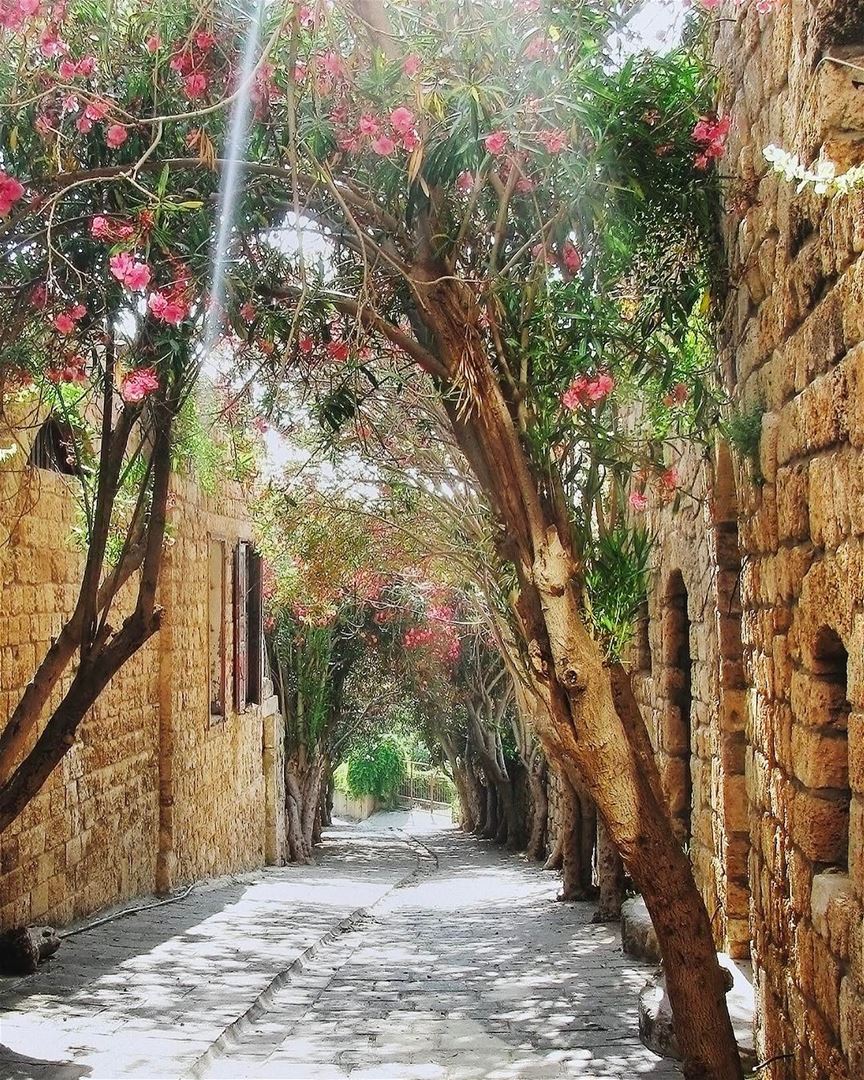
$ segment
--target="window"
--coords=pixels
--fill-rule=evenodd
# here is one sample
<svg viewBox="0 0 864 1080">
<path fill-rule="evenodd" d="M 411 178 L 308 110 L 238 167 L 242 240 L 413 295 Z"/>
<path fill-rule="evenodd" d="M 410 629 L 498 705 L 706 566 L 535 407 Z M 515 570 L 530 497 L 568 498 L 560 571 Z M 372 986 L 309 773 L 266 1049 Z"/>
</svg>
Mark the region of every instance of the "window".
<svg viewBox="0 0 864 1080">
<path fill-rule="evenodd" d="M 225 541 L 211 539 L 209 547 L 209 676 L 210 714 L 212 718 L 225 718 L 225 708 L 226 658 L 225 653 L 225 622 L 226 606 L 225 589 L 226 585 L 225 562 Z"/>
<path fill-rule="evenodd" d="M 665 647 L 667 711 L 663 747 L 667 757 L 666 774 L 673 817 L 679 834 L 685 846 L 689 846 L 692 828 L 691 722 L 692 702 L 692 660 L 690 652 L 690 627 L 687 592 L 680 570 L 671 575 L 666 594 Z"/>
<path fill-rule="evenodd" d="M 36 435 L 29 454 L 28 463 L 35 468 L 57 472 L 65 475 L 81 477 L 81 470 L 75 438 L 69 423 L 50 415 Z"/>
<path fill-rule="evenodd" d="M 248 704 L 260 704 L 262 700 L 263 670 L 263 642 L 261 557 L 248 542 L 240 542 L 234 551 L 234 701 L 236 710 L 242 713 Z"/>
</svg>

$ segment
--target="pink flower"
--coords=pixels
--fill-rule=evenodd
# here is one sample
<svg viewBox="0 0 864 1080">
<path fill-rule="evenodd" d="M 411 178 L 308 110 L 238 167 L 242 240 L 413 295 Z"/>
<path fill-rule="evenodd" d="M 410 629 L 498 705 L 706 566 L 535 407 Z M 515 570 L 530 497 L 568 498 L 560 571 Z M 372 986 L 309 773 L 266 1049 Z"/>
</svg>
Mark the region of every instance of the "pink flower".
<svg viewBox="0 0 864 1080">
<path fill-rule="evenodd" d="M 662 494 L 666 497 L 673 495 L 679 483 L 679 475 L 677 469 L 673 466 L 663 472 L 658 479 L 658 485 Z"/>
<path fill-rule="evenodd" d="M 535 61 L 546 57 L 551 51 L 551 43 L 545 35 L 539 34 L 532 38 L 524 50 L 523 56 L 526 60 Z"/>
<path fill-rule="evenodd" d="M 392 155 L 396 149 L 396 144 L 393 139 L 388 136 L 382 134 L 372 141 L 372 148 L 376 154 L 386 157 Z"/>
<path fill-rule="evenodd" d="M 562 395 L 562 403 L 569 411 L 575 411 L 582 407 L 600 403 L 611 393 L 615 386 L 615 379 L 608 372 L 600 372 L 593 376 L 581 375 L 576 378 Z"/>
<path fill-rule="evenodd" d="M 76 74 L 83 77 L 88 78 L 94 73 L 96 65 L 96 57 L 89 55 L 80 59 L 76 65 Z"/>
<path fill-rule="evenodd" d="M 122 222 L 113 222 L 101 215 L 97 215 L 92 219 L 90 231 L 92 238 L 110 243 L 117 243 L 126 241 L 134 235 L 135 229 L 131 224 Z"/>
<path fill-rule="evenodd" d="M 20 200 L 24 193 L 24 189 L 21 183 L 15 178 L 9 175 L 0 168 L 0 218 L 6 217 L 15 203 Z"/>
<path fill-rule="evenodd" d="M 140 402 L 147 396 L 159 388 L 159 381 L 155 371 L 152 367 L 150 368 L 142 368 L 131 371 L 124 376 L 120 389 L 120 396 L 126 404 L 136 404 Z"/>
<path fill-rule="evenodd" d="M 301 352 L 305 354 L 308 354 L 312 352 L 314 348 L 314 342 L 312 338 L 308 336 L 303 336 L 298 341 L 298 347 Z"/>
<path fill-rule="evenodd" d="M 411 110 L 404 106 L 400 106 L 393 110 L 390 116 L 390 122 L 393 129 L 397 134 L 403 137 L 413 130 L 415 122 L 414 115 Z"/>
<path fill-rule="evenodd" d="M 693 128 L 692 135 L 693 140 L 700 146 L 700 151 L 695 157 L 696 167 L 702 169 L 707 168 L 711 161 L 721 158 L 725 152 L 726 141 L 732 124 L 728 116 L 721 119 L 708 116 L 702 116 Z"/>
<path fill-rule="evenodd" d="M 252 321 L 255 317 L 256 313 L 255 305 L 249 300 L 240 307 L 240 315 L 247 323 Z"/>
<path fill-rule="evenodd" d="M 127 252 L 121 252 L 111 257 L 109 264 L 111 272 L 116 279 L 134 291 L 144 291 L 151 280 L 151 271 L 145 263 L 137 261 Z"/>
<path fill-rule="evenodd" d="M 93 100 L 86 105 L 84 116 L 91 121 L 100 121 L 104 118 L 108 111 L 108 104 L 100 100 Z"/>
<path fill-rule="evenodd" d="M 120 124 L 111 124 L 106 131 L 106 142 L 109 147 L 114 148 L 120 147 L 128 138 L 128 133 L 125 127 Z"/>
<path fill-rule="evenodd" d="M 80 105 L 79 99 L 74 95 L 67 95 L 62 100 L 62 108 L 64 113 L 73 113 L 78 112 Z"/>
<path fill-rule="evenodd" d="M 561 130 L 554 130 L 550 131 L 542 131 L 538 133 L 537 138 L 543 144 L 548 154 L 555 154 L 559 153 L 566 148 L 568 141 L 566 133 Z"/>
<path fill-rule="evenodd" d="M 521 194 L 527 194 L 534 190 L 535 184 L 533 180 L 529 177 L 522 176 L 516 183 L 516 190 Z"/>
<path fill-rule="evenodd" d="M 402 70 L 406 77 L 413 78 L 419 73 L 422 65 L 422 61 L 420 56 L 412 53 L 407 56 L 402 65 Z"/>
<path fill-rule="evenodd" d="M 38 310 L 42 310 L 47 304 L 48 296 L 47 287 L 43 281 L 34 287 L 30 295 L 30 302 L 31 306 Z"/>
<path fill-rule="evenodd" d="M 71 60 L 65 57 L 59 65 L 58 70 L 59 77 L 66 82 L 71 81 L 77 75 L 76 64 Z"/>
<path fill-rule="evenodd" d="M 358 123 L 358 130 L 361 134 L 374 137 L 379 133 L 379 122 L 372 114 L 362 114 Z"/>
<path fill-rule="evenodd" d="M 86 134 L 93 130 L 93 121 L 84 114 L 77 119 L 75 126 L 80 133 Z"/>
<path fill-rule="evenodd" d="M 176 327 L 185 319 L 189 309 L 186 304 L 178 298 L 171 298 L 163 292 L 154 292 L 148 298 L 148 307 L 150 311 L 157 320 Z"/>
<path fill-rule="evenodd" d="M 204 31 L 199 31 L 194 38 L 195 44 L 198 49 L 203 52 L 209 51 L 215 43 L 216 39 L 212 33 Z"/>
<path fill-rule="evenodd" d="M 677 382 L 665 396 L 663 400 L 667 407 L 671 407 L 683 405 L 689 399 L 689 389 L 686 384 L 682 382 Z"/>
<path fill-rule="evenodd" d="M 64 312 L 57 314 L 53 320 L 55 328 L 62 334 L 67 335 L 71 333 L 75 330 L 77 322 L 86 314 L 86 308 L 79 304 Z"/>
<path fill-rule="evenodd" d="M 67 46 L 59 36 L 57 28 L 52 25 L 47 25 L 40 34 L 40 50 L 43 56 L 49 59 L 65 54 L 67 50 Z"/>
<path fill-rule="evenodd" d="M 195 73 L 187 76 L 183 81 L 184 91 L 188 99 L 193 100 L 202 97 L 205 93 L 207 89 L 207 77 L 202 73 Z"/>
<path fill-rule="evenodd" d="M 572 276 L 578 273 L 583 264 L 583 257 L 581 252 L 571 241 L 567 240 L 563 246 L 561 253 L 563 262 L 568 274 Z"/>
<path fill-rule="evenodd" d="M 644 512 L 648 506 L 648 500 L 645 494 L 634 490 L 630 495 L 628 501 L 631 508 L 638 512 Z"/>
<path fill-rule="evenodd" d="M 415 131 L 411 131 L 402 136 L 401 143 L 403 149 L 410 153 L 420 144 L 420 140 Z"/>
<path fill-rule="evenodd" d="M 507 145 L 509 136 L 506 132 L 500 130 L 487 135 L 484 139 L 484 144 L 487 151 L 494 156 L 500 155 L 504 150 Z"/>
<path fill-rule="evenodd" d="M 343 362 L 347 360 L 349 355 L 349 347 L 347 343 L 339 341 L 331 341 L 326 346 L 328 354 L 334 361 Z"/>
<path fill-rule="evenodd" d="M 152 55 L 159 51 L 161 44 L 161 40 L 158 34 L 153 34 L 147 39 L 146 46 L 147 51 Z"/>
<path fill-rule="evenodd" d="M 455 185 L 456 189 L 461 192 L 471 192 L 475 184 L 475 177 L 470 171 L 462 171 L 456 179 Z"/>
</svg>

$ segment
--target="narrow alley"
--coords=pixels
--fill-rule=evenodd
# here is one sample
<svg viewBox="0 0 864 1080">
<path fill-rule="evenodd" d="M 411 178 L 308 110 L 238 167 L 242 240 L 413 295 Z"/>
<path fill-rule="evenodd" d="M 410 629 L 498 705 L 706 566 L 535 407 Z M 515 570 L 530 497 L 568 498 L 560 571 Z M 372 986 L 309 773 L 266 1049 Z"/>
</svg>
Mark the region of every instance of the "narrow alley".
<svg viewBox="0 0 864 1080">
<path fill-rule="evenodd" d="M 642 1047 L 637 1037 L 636 997 L 647 970 L 621 954 L 617 927 L 591 924 L 592 905 L 555 905 L 556 876 L 415 814 L 379 814 L 361 826 L 340 825 L 328 831 L 315 866 L 275 868 L 193 889 L 185 898 L 102 923 L 68 937 L 58 955 L 33 976 L 0 981 L 0 1073 L 9 1080 L 244 1078 L 441 1080 L 563 1078 L 598 1080 L 644 1076 L 668 1080 L 680 1073 Z"/>
</svg>

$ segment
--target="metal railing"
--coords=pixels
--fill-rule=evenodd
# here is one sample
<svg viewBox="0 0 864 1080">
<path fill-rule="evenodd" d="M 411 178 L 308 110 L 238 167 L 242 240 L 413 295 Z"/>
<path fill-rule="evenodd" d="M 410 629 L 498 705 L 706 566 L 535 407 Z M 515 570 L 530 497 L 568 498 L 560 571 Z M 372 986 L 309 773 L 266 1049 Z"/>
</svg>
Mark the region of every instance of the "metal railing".
<svg viewBox="0 0 864 1080">
<path fill-rule="evenodd" d="M 450 809 L 454 792 L 452 782 L 438 770 L 422 763 L 410 761 L 397 795 L 397 801 L 403 805 L 419 805 L 433 808 Z"/>
</svg>

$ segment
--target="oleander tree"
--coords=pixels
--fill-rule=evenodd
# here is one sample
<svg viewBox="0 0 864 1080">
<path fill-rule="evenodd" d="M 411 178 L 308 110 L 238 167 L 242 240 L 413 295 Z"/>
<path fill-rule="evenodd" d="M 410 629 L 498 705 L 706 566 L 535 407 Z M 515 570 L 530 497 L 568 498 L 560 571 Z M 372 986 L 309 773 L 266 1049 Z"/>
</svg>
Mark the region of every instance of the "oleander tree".
<svg viewBox="0 0 864 1080">
<path fill-rule="evenodd" d="M 168 417 L 200 364 L 230 356 L 233 386 L 256 387 L 256 402 L 271 423 L 288 427 L 300 393 L 335 439 L 349 426 L 362 437 L 363 405 L 380 391 L 422 376 L 436 397 L 494 520 L 493 539 L 538 736 L 558 767 L 584 783 L 651 912 L 662 949 L 686 1076 L 720 1078 L 741 1076 L 708 918 L 685 855 L 675 841 L 645 727 L 628 684 L 585 617 L 588 558 L 597 536 L 644 508 L 648 483 L 678 497 L 671 442 L 710 426 L 715 410 L 702 331 L 711 300 L 717 160 L 722 157 L 729 121 L 711 115 L 711 85 L 697 49 L 698 19 L 689 44 L 664 55 L 614 52 L 634 5 L 612 0 L 512 0 L 391 3 L 375 0 L 225 7 L 203 3 L 2 0 L 0 190 L 4 372 L 25 369 L 24 341 L 41 369 L 101 387 L 106 440 L 165 402 Z M 49 721 L 67 746 L 81 703 L 98 694 L 107 666 L 89 670 L 84 659 L 110 648 L 119 659 L 139 644 L 94 615 L 93 581 L 112 581 L 95 528 L 88 551 L 88 593 L 64 670 L 79 652 L 75 708 Z M 159 622 L 152 602 L 161 536 L 154 464 L 144 503 L 151 539 L 143 613 L 134 624 L 151 632 Z M 36 728 L 48 702 L 29 688 L 6 742 Z M 118 404 L 113 355 L 120 337 L 137 409 Z M 25 788 L 38 787 L 62 750 L 49 754 Z M 229 138 L 237 116 L 248 119 L 248 138 Z M 101 459 L 97 471 L 110 496 L 111 468 Z"/>
</svg>

